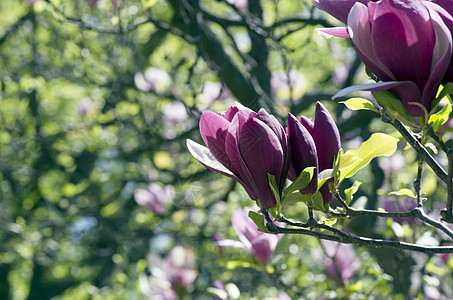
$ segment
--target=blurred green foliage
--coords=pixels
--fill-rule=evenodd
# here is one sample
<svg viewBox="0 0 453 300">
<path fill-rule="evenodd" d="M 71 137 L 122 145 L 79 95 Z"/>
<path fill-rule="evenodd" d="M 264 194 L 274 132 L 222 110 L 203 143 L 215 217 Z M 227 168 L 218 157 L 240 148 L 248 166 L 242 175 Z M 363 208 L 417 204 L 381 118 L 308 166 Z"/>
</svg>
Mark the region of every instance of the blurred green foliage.
<svg viewBox="0 0 453 300">
<path fill-rule="evenodd" d="M 221 249 L 213 243 L 215 234 L 237 240 L 230 217 L 234 209 L 253 204 L 239 185 L 206 169 L 189 156 L 185 146 L 186 137 L 200 141 L 197 123 L 202 110 L 221 111 L 237 101 L 254 109 L 263 106 L 284 121 L 287 112 L 312 116 L 315 101 L 328 100 L 339 88 L 367 79 L 353 50 L 346 40 L 327 40 L 316 34 L 316 27 L 333 25 L 334 20 L 315 10 L 306 0 L 250 1 L 248 10 L 242 10 L 224 1 L 182 1 L 122 0 L 116 9 L 110 1 L 101 0 L 93 7 L 81 0 L 38 0 L 34 5 L 16 0 L 2 0 L 0 4 L 0 299 L 144 299 L 139 282 L 140 274 L 150 275 L 146 260 L 148 252 L 164 257 L 177 244 L 194 251 L 198 277 L 182 297 L 186 299 L 212 299 L 207 290 L 217 279 L 235 284 L 240 290 L 240 299 L 274 297 L 282 290 L 294 299 L 352 298 L 356 299 L 422 297 L 426 286 L 433 287 L 443 295 L 451 293 L 452 256 L 446 264 L 440 264 L 437 257 L 383 250 L 356 248 L 356 259 L 361 265 L 352 278 L 345 281 L 328 278 L 317 253 L 322 252 L 319 241 L 309 237 L 283 236 L 271 264 L 261 267 L 253 256 L 242 249 Z M 378 196 L 410 185 L 416 170 L 414 153 L 408 149 L 400 159 L 406 162 L 399 169 L 384 171 L 376 161 L 359 173 L 363 184 L 354 199 L 364 199 L 368 209 L 382 206 Z M 377 131 L 392 133 L 372 112 L 348 112 L 341 106 L 326 102 L 330 110 L 335 113 L 346 149 Z M 403 228 L 403 238 L 412 241 L 426 232 L 415 227 L 390 221 L 377 223 L 375 218 L 341 223 L 367 236 L 392 238 L 397 224 Z M 170 187 L 172 202 L 160 216 L 134 202 L 134 192 L 151 182 Z M 151 87 L 140 86 L 142 76 L 151 66 L 165 71 L 171 80 Z M 302 80 L 292 88 L 270 84 L 272 75 L 280 72 L 287 76 L 296 70 Z M 435 176 L 426 171 L 425 191 L 435 199 L 445 199 L 445 190 L 436 188 Z M 220 91 L 213 97 L 205 90 L 208 82 L 219 84 L 229 95 L 220 101 Z M 305 207 L 295 203 L 287 215 L 300 219 L 307 215 Z M 436 211 L 438 205 L 431 201 L 427 206 Z"/>
</svg>

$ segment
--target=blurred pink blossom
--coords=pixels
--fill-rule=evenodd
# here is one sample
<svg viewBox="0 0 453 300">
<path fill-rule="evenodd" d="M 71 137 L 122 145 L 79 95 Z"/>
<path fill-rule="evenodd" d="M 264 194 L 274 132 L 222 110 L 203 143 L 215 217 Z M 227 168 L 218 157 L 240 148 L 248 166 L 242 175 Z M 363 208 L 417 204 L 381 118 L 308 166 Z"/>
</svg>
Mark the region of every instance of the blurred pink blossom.
<svg viewBox="0 0 453 300">
<path fill-rule="evenodd" d="M 280 239 L 280 236 L 259 231 L 253 220 L 249 218 L 248 213 L 254 209 L 246 207 L 242 209 L 238 209 L 232 213 L 232 225 L 236 232 L 240 241 L 230 240 L 225 240 L 217 242 L 217 246 L 233 247 L 246 249 L 250 253 L 256 257 L 260 263 L 264 264 L 270 262 L 276 247 Z"/>
<path fill-rule="evenodd" d="M 231 92 L 227 89 L 224 87 L 222 87 L 222 83 L 216 82 L 206 81 L 203 86 L 202 93 L 200 94 L 200 98 L 204 103 L 209 104 L 214 101 L 217 100 L 222 100 L 226 99 L 231 96 Z"/>
<path fill-rule="evenodd" d="M 305 93 L 306 89 L 306 81 L 303 75 L 299 71 L 295 70 L 291 70 L 288 75 L 282 71 L 278 71 L 273 73 L 271 77 L 271 86 L 273 94 L 278 98 L 283 99 L 289 99 L 292 95 L 292 98 L 299 98 Z"/>
<path fill-rule="evenodd" d="M 38 0 L 21 0 L 24 4 L 28 4 L 33 6 Z"/>
<path fill-rule="evenodd" d="M 140 277 L 140 289 L 147 295 L 149 299 L 155 299 L 172 300 L 178 298 L 178 291 L 185 291 L 189 285 L 193 283 L 198 275 L 198 272 L 195 268 L 195 254 L 189 249 L 184 248 L 181 246 L 175 246 L 163 260 L 159 255 L 149 254 L 147 258 L 148 262 L 148 267 L 152 275 L 148 279 L 143 273 Z"/>
<path fill-rule="evenodd" d="M 171 187 L 166 187 L 166 190 L 159 185 L 155 183 L 151 183 L 147 189 L 137 189 L 134 194 L 135 201 L 141 206 L 147 207 L 153 211 L 156 215 L 162 215 L 165 211 L 165 205 L 171 201 L 170 192 Z"/>
<path fill-rule="evenodd" d="M 331 278 L 335 280 L 345 281 L 351 278 L 356 272 L 360 266 L 360 262 L 354 258 L 356 258 L 356 254 L 353 247 L 349 244 L 344 244 L 326 240 L 322 240 L 321 245 L 324 251 L 323 252 L 319 251 L 314 252 L 315 258 L 323 264 L 325 268 L 327 275 Z"/>
<path fill-rule="evenodd" d="M 148 91 L 152 90 L 160 94 L 166 91 L 170 87 L 172 80 L 169 74 L 164 70 L 155 67 L 151 67 L 146 70 L 144 75 L 141 73 L 136 73 L 134 77 L 135 85 L 136 83 L 137 88 L 143 91 Z"/>
<path fill-rule="evenodd" d="M 278 295 L 277 297 L 268 297 L 261 299 L 264 300 L 291 300 L 290 296 L 285 292 L 283 291 L 281 291 Z"/>
<path fill-rule="evenodd" d="M 182 103 L 178 101 L 173 101 L 164 108 L 163 113 L 163 120 L 167 125 L 174 126 L 188 119 L 188 115 L 187 113 L 186 106 Z"/>
<path fill-rule="evenodd" d="M 240 10 L 247 10 L 248 8 L 248 0 L 227 0 L 227 2 L 233 5 Z"/>
<path fill-rule="evenodd" d="M 78 102 L 77 106 L 77 110 L 80 115 L 84 117 L 93 107 L 93 103 L 91 99 L 88 97 L 84 97 Z"/>
</svg>

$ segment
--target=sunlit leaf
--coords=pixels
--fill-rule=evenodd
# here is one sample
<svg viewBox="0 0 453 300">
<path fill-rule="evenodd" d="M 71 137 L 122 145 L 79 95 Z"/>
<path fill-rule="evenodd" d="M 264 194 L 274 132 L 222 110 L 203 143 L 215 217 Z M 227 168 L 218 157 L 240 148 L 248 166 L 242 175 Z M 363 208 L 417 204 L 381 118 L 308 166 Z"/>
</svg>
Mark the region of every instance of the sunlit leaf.
<svg viewBox="0 0 453 300">
<path fill-rule="evenodd" d="M 339 182 L 341 183 L 344 179 L 352 176 L 359 170 L 369 164 L 372 159 L 381 156 L 387 156 L 391 155 L 396 151 L 398 139 L 395 138 L 383 133 L 375 133 L 356 150 L 349 150 L 344 154 L 352 154 L 361 159 L 350 165 L 349 167 L 341 169 L 340 170 Z"/>
<path fill-rule="evenodd" d="M 362 183 L 363 182 L 355 181 L 353 185 L 349 188 L 347 190 L 346 188 L 344 192 L 346 196 L 346 203 L 349 205 L 353 198 L 353 195 L 357 192 L 359 188 Z"/>
<path fill-rule="evenodd" d="M 404 188 L 397 191 L 390 192 L 388 195 L 402 196 L 406 196 L 414 198 L 417 198 L 413 191 L 409 189 Z"/>
<path fill-rule="evenodd" d="M 378 111 L 369 100 L 361 98 L 352 98 L 345 101 L 339 102 L 344 104 L 351 110 L 369 110 L 374 112 L 379 113 Z"/>
<path fill-rule="evenodd" d="M 450 104 L 446 104 L 438 113 L 434 114 L 432 114 L 429 118 L 428 123 L 432 125 L 433 129 L 436 133 L 440 126 L 441 126 L 447 122 L 450 117 L 450 114 L 452 110 L 452 105 Z"/>
<path fill-rule="evenodd" d="M 282 198 L 285 199 L 287 195 L 289 195 L 295 191 L 304 189 L 310 183 L 312 179 L 315 167 L 306 167 L 301 173 L 294 182 L 285 189 L 284 189 Z"/>
</svg>

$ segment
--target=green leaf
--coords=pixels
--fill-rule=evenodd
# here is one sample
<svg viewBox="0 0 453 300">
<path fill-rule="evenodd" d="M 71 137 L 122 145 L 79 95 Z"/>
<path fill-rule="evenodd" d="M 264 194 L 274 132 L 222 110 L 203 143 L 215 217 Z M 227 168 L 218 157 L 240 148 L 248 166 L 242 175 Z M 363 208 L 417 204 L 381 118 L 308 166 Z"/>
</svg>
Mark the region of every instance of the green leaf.
<svg viewBox="0 0 453 300">
<path fill-rule="evenodd" d="M 257 226 L 259 230 L 263 232 L 270 233 L 264 224 L 264 215 L 262 215 L 258 213 L 253 211 L 249 211 L 248 215 L 253 221 Z"/>
<path fill-rule="evenodd" d="M 349 188 L 344 191 L 346 196 L 346 203 L 349 205 L 353 198 L 353 196 L 358 190 L 358 189 L 362 183 L 363 182 L 355 181 L 353 185 Z"/>
<path fill-rule="evenodd" d="M 312 198 L 313 200 L 313 208 L 316 210 L 320 211 L 324 211 L 324 201 L 322 195 L 318 190 L 313 196 Z"/>
<path fill-rule="evenodd" d="M 337 222 L 337 218 L 333 217 L 329 219 L 324 216 L 321 216 L 320 220 L 318 221 L 321 223 L 332 226 L 333 225 Z"/>
<path fill-rule="evenodd" d="M 449 119 L 452 108 L 451 104 L 446 104 L 438 113 L 434 114 L 432 114 L 429 118 L 428 123 L 431 124 L 434 131 L 437 132 L 437 131 L 441 125 L 445 124 L 448 120 Z"/>
<path fill-rule="evenodd" d="M 443 88 L 434 101 L 433 100 L 432 106 L 432 110 L 436 109 L 438 104 L 439 104 L 444 97 L 447 97 L 451 104 L 451 97 L 448 95 L 453 94 L 453 84 L 452 82 L 448 82 Z"/>
<path fill-rule="evenodd" d="M 404 188 L 397 191 L 391 192 L 387 195 L 404 196 L 406 196 L 414 198 L 417 198 L 413 191 L 409 189 Z"/>
<path fill-rule="evenodd" d="M 223 300 L 228 299 L 228 295 L 226 291 L 216 288 L 212 287 L 208 287 L 207 290 L 208 293 L 219 298 Z"/>
<path fill-rule="evenodd" d="M 374 112 L 379 113 L 378 111 L 373 105 L 370 101 L 362 98 L 352 98 L 346 101 L 340 102 L 338 102 L 344 104 L 351 110 L 369 110 Z"/>
<path fill-rule="evenodd" d="M 403 105 L 401 100 L 392 95 L 390 92 L 385 90 L 386 91 L 376 91 L 372 93 L 377 102 L 387 109 L 395 118 L 408 125 L 413 125 L 413 118 L 407 111 Z"/>
<path fill-rule="evenodd" d="M 226 268 L 231 270 L 240 267 L 248 268 L 252 267 L 252 268 L 256 266 L 256 262 L 255 264 L 252 260 L 242 259 L 244 260 L 219 260 L 219 264 L 223 265 Z"/>
<path fill-rule="evenodd" d="M 282 194 L 282 198 L 283 198 L 282 202 L 285 201 L 286 196 L 291 194 L 295 191 L 297 190 L 301 190 L 308 186 L 308 185 L 311 181 L 312 180 L 315 167 L 306 167 L 301 173 L 294 182 L 285 189 Z"/>
<path fill-rule="evenodd" d="M 326 169 L 319 173 L 318 174 L 318 185 L 317 189 L 319 192 L 319 190 L 326 181 L 334 177 L 335 176 L 334 169 Z"/>
<path fill-rule="evenodd" d="M 382 133 L 375 133 L 356 150 L 349 150 L 344 154 L 352 154 L 362 160 L 358 160 L 347 167 L 340 169 L 339 183 L 341 183 L 344 179 L 352 176 L 359 170 L 369 164 L 372 159 L 381 156 L 387 156 L 391 155 L 396 151 L 398 139 L 386 134 Z"/>
<path fill-rule="evenodd" d="M 280 207 L 280 196 L 279 191 L 276 180 L 274 175 L 270 174 L 268 174 L 268 177 L 269 185 L 273 194 L 274 198 L 275 198 L 277 203 L 277 207 Z"/>
</svg>

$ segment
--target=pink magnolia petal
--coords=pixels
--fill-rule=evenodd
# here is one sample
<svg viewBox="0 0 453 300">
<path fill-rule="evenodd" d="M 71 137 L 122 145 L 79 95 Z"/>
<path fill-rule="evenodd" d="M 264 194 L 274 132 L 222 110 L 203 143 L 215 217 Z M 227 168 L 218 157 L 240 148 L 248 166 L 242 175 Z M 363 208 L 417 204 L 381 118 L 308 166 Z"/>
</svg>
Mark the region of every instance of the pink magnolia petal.
<svg viewBox="0 0 453 300">
<path fill-rule="evenodd" d="M 345 38 L 349 38 L 351 37 L 346 27 L 334 27 L 330 28 L 318 28 L 316 29 L 318 33 L 319 34 L 325 38 L 329 39 L 330 38 L 335 36 L 336 37 Z"/>
</svg>

